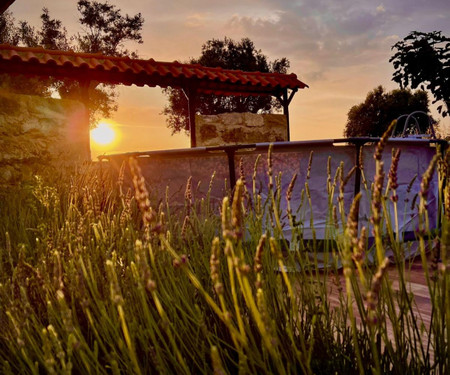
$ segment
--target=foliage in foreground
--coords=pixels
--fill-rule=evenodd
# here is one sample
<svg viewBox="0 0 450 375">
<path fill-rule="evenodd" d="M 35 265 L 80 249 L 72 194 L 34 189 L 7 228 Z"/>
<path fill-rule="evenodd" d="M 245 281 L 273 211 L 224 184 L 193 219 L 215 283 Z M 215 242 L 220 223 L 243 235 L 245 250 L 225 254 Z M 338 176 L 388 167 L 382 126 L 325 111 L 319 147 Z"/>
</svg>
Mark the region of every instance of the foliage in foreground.
<svg viewBox="0 0 450 375">
<path fill-rule="evenodd" d="M 78 174 L 69 188 L 45 186 L 40 180 L 26 191 L 9 192 L 8 199 L 2 199 L 2 217 L 0 223 L 0 373 L 104 373 L 245 374 L 276 373 L 280 374 L 315 373 L 448 373 L 450 369 L 450 275 L 447 254 L 450 239 L 448 210 L 443 217 L 442 233 L 434 233 L 427 228 L 426 200 L 428 183 L 435 167 L 439 166 L 441 189 L 449 162 L 436 157 L 423 177 L 418 207 L 421 217 L 418 242 L 431 301 L 431 322 L 425 322 L 414 311 L 415 299 L 406 282 L 408 263 L 400 261 L 406 245 L 395 241 L 393 224 L 388 221 L 383 209 L 390 196 L 395 204 L 395 173 L 389 176 L 390 190 L 382 191 L 384 174 L 382 163 L 378 160 L 376 182 L 372 190 L 372 217 L 375 246 L 369 250 L 367 243 L 368 228 L 358 232 L 356 218 L 357 196 L 349 212 L 344 212 L 342 196 L 333 193 L 341 190 L 345 180 L 341 170 L 329 177 L 330 219 L 335 230 L 319 249 L 336 261 L 329 269 L 319 270 L 317 259 L 319 243 L 311 242 L 307 250 L 300 238 L 302 228 L 298 227 L 288 255 L 281 251 L 288 246 L 281 232 L 279 205 L 281 198 L 288 201 L 288 217 L 291 221 L 297 209 L 289 204 L 292 188 L 304 188 L 306 203 L 310 198 L 307 186 L 295 187 L 295 178 L 283 197 L 271 170 L 271 156 L 269 151 L 269 197 L 264 203 L 255 191 L 248 192 L 240 179 L 233 194 L 224 198 L 220 213 L 210 206 L 208 198 L 192 203 L 190 182 L 186 188 L 186 204 L 183 212 L 172 213 L 169 202 L 163 202 L 157 207 L 153 206 L 136 162 L 130 162 L 134 177 L 135 195 L 122 191 L 122 180 L 115 186 L 99 172 Z M 394 267 L 401 285 L 397 294 L 385 274 L 388 264 L 383 239 L 389 238 L 397 263 Z M 442 263 L 430 262 L 425 254 L 426 244 L 439 243 Z M 375 264 L 369 264 L 364 254 L 375 251 Z M 447 183 L 444 194 L 446 208 L 450 203 L 450 190 Z M 333 303 L 329 297 L 330 289 L 337 289 L 338 300 Z M 298 272 L 287 272 L 294 263 L 299 265 Z M 343 272 L 338 271 L 338 259 L 343 265 Z"/>
</svg>

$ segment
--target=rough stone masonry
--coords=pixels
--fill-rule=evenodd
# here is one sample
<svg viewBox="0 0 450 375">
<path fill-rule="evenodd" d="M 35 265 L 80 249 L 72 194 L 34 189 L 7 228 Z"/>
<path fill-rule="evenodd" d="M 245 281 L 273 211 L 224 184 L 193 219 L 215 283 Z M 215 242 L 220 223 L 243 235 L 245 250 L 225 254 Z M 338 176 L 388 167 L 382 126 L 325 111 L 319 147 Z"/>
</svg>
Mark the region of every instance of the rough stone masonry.
<svg viewBox="0 0 450 375">
<path fill-rule="evenodd" d="M 198 146 L 210 146 L 227 145 L 271 142 L 288 141 L 286 116 L 279 114 L 264 114 L 242 113 L 227 113 L 216 115 L 196 115 L 197 143 Z"/>
<path fill-rule="evenodd" d="M 89 129 L 84 129 L 83 120 L 86 112 L 83 105 L 76 101 L 47 98 L 36 96 L 14 94 L 0 89 L 0 185 L 15 184 L 27 179 L 47 166 L 64 168 L 75 161 L 86 160 L 88 149 L 86 143 Z"/>
</svg>

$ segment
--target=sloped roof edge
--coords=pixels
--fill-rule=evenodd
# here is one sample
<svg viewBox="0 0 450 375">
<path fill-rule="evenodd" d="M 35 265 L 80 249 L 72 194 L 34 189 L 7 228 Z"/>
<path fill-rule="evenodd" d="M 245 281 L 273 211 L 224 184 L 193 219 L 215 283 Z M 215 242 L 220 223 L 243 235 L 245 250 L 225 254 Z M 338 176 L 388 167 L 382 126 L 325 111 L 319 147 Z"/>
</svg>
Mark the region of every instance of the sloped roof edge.
<svg viewBox="0 0 450 375">
<path fill-rule="evenodd" d="M 72 78 L 80 80 L 91 80 L 104 83 L 145 86 L 153 86 L 180 88 L 192 87 L 201 92 L 223 95 L 279 95 L 283 90 L 288 89 L 295 91 L 308 87 L 293 74 L 250 72 L 218 68 L 206 67 L 196 64 L 183 64 L 176 61 L 172 62 L 162 62 L 153 60 L 133 59 L 126 57 L 114 57 L 97 54 L 80 53 L 69 51 L 46 50 L 40 47 L 35 48 L 11 46 L 3 44 L 0 48 L 0 72 L 5 73 L 46 76 L 53 76 L 57 78 Z"/>
<path fill-rule="evenodd" d="M 0 3 L 0 14 L 2 14 L 13 4 L 15 0 L 1 0 Z"/>
</svg>

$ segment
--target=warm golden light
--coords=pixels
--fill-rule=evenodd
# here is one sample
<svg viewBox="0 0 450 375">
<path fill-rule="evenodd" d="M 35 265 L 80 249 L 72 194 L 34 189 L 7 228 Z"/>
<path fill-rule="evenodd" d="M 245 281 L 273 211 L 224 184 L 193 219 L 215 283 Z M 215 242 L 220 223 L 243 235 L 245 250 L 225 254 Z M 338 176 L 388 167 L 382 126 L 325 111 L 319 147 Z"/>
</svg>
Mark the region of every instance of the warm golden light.
<svg viewBox="0 0 450 375">
<path fill-rule="evenodd" d="M 109 145 L 114 141 L 116 137 L 116 133 L 110 123 L 104 122 L 102 122 L 98 124 L 98 125 L 95 129 L 91 130 L 91 137 L 93 141 L 99 145 L 100 145 L 104 146 Z"/>
</svg>

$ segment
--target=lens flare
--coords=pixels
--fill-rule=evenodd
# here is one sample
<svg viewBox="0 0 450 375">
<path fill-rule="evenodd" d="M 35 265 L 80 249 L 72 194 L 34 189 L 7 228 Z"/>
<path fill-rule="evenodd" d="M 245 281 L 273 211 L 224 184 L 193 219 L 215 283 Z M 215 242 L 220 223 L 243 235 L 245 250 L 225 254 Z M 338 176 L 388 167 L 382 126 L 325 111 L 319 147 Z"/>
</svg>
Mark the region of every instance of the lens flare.
<svg viewBox="0 0 450 375">
<path fill-rule="evenodd" d="M 116 137 L 116 133 L 114 129 L 112 128 L 111 124 L 104 122 L 100 122 L 96 128 L 91 130 L 91 137 L 94 142 L 98 144 L 103 146 L 111 144 L 115 139 Z"/>
</svg>

